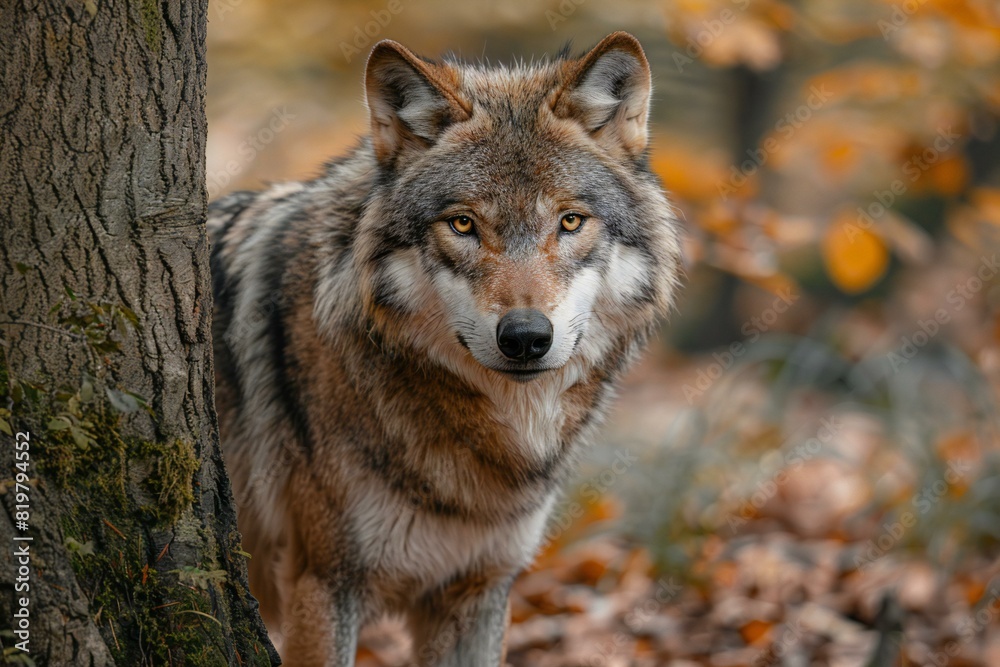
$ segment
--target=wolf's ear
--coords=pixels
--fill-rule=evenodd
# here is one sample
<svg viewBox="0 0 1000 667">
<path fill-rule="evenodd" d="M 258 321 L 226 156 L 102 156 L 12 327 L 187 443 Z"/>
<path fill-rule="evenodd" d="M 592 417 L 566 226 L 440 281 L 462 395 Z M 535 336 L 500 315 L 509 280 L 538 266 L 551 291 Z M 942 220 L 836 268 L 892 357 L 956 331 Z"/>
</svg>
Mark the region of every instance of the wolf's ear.
<svg viewBox="0 0 1000 667">
<path fill-rule="evenodd" d="M 449 124 L 468 118 L 471 114 L 471 107 L 458 95 L 458 73 L 449 66 L 430 63 L 419 58 L 403 46 L 391 40 L 382 40 L 373 49 L 366 64 L 365 87 L 370 116 L 372 136 L 376 155 L 380 162 L 391 162 L 405 149 L 421 149 L 430 146 Z"/>
<path fill-rule="evenodd" d="M 559 117 L 575 119 L 583 125 L 602 146 L 616 154 L 624 150 L 631 158 L 640 155 L 647 146 L 647 121 L 651 88 L 651 77 L 648 62 L 641 46 L 636 38 L 626 32 L 615 32 L 604 39 L 586 55 L 573 63 L 567 80 L 562 83 L 551 103 L 553 111 Z"/>
</svg>

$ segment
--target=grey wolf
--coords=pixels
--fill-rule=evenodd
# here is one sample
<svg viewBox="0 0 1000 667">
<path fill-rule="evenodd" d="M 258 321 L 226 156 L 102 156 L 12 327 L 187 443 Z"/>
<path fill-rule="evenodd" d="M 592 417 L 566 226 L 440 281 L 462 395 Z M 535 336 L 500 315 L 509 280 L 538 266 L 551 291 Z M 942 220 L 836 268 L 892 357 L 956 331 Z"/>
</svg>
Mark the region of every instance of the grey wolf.
<svg viewBox="0 0 1000 667">
<path fill-rule="evenodd" d="M 571 472 L 575 455 L 602 420 L 617 382 L 671 306 L 679 276 L 678 220 L 647 160 L 650 69 L 641 46 L 631 34 L 613 33 L 580 58 L 563 54 L 539 63 L 494 66 L 422 59 L 391 40 L 376 44 L 366 65 L 365 86 L 372 133 L 315 179 L 226 196 L 210 207 L 215 313 L 217 401 L 225 457 L 239 507 L 239 525 L 250 560 L 250 585 L 286 665 L 352 665 L 359 628 L 387 613 L 404 616 L 412 630 L 417 664 L 459 667 L 498 665 L 503 660 L 509 586 L 533 557 L 560 486 Z"/>
</svg>

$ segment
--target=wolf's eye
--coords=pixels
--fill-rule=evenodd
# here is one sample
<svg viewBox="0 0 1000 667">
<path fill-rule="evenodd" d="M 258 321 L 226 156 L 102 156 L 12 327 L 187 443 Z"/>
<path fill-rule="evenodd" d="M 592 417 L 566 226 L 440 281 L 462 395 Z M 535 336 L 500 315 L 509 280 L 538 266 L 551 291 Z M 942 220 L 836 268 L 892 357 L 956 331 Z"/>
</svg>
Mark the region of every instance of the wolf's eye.
<svg viewBox="0 0 1000 667">
<path fill-rule="evenodd" d="M 457 216 L 449 219 L 448 221 L 452 230 L 461 235 L 467 235 L 472 233 L 474 225 L 472 219 L 465 215 L 461 216 Z"/>
<path fill-rule="evenodd" d="M 568 213 L 562 217 L 561 222 L 562 229 L 567 232 L 576 232 L 583 224 L 586 218 L 581 215 L 573 213 Z"/>
</svg>

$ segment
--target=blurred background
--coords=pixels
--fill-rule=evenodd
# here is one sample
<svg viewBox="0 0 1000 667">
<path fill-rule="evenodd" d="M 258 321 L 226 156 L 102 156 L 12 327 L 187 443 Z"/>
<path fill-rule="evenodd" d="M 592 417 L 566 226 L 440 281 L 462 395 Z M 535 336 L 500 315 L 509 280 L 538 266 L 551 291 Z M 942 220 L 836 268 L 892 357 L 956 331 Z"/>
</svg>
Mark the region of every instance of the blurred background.
<svg viewBox="0 0 1000 667">
<path fill-rule="evenodd" d="M 643 42 L 654 71 L 651 160 L 684 218 L 687 279 L 678 308 L 624 387 L 614 413 L 555 514 L 541 555 L 514 588 L 508 662 L 516 666 L 1000 665 L 1000 450 L 997 401 L 1000 364 L 1000 4 L 995 0 L 526 0 L 450 2 L 445 0 L 290 1 L 210 0 L 207 182 L 212 196 L 277 180 L 306 178 L 368 131 L 361 86 L 365 56 L 377 39 L 394 38 L 422 55 L 505 61 L 556 53 L 569 40 L 581 52 L 615 29 L 629 30 Z M 359 665 L 406 665 L 406 640 L 392 622 L 365 634 Z"/>
</svg>

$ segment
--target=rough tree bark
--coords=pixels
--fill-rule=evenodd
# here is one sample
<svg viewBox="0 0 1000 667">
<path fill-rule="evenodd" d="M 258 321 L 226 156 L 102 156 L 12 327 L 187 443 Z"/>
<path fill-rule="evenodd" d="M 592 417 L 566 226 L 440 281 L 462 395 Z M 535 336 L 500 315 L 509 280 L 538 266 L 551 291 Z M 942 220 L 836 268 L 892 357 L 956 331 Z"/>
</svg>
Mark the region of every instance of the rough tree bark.
<svg viewBox="0 0 1000 667">
<path fill-rule="evenodd" d="M 37 665 L 268 664 L 277 660 L 247 589 L 245 555 L 240 551 L 233 503 L 218 444 L 210 334 L 211 296 L 205 221 L 205 37 L 208 0 L 10 0 L 0 4 L 0 338 L 0 431 L 30 432 L 29 529 L 18 529 L 14 437 L 0 432 L 0 643 L 15 660 L 20 598 L 29 597 L 30 656 Z M 30 545 L 30 591 L 16 593 L 18 566 L 14 548 Z"/>
</svg>

